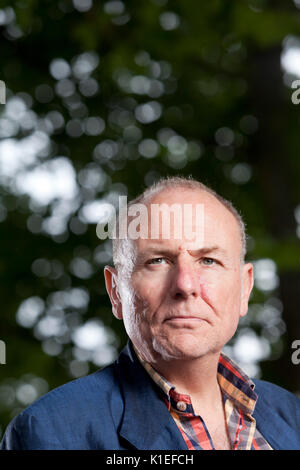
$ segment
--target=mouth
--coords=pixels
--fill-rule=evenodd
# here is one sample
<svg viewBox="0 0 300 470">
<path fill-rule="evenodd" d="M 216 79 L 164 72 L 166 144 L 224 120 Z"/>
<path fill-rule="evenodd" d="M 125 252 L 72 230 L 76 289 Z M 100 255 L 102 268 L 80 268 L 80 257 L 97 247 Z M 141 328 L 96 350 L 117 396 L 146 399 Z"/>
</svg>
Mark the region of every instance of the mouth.
<svg viewBox="0 0 300 470">
<path fill-rule="evenodd" d="M 192 322 L 190 321 L 200 322 L 207 321 L 202 318 L 197 317 L 193 316 L 178 316 L 180 315 L 176 316 L 170 317 L 164 320 L 166 322 Z"/>
</svg>

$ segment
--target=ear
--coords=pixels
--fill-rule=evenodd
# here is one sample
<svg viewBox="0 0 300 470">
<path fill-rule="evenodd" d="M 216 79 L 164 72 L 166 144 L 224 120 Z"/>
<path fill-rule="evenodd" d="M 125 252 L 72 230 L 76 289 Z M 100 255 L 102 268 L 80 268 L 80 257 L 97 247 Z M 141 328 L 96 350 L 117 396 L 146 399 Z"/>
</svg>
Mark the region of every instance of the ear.
<svg viewBox="0 0 300 470">
<path fill-rule="evenodd" d="M 242 282 L 241 303 L 240 316 L 242 317 L 246 315 L 248 310 L 248 305 L 249 299 L 253 286 L 254 282 L 253 275 L 253 265 L 250 263 L 246 263 L 242 268 L 241 280 Z"/>
<path fill-rule="evenodd" d="M 117 277 L 117 273 L 116 269 L 109 266 L 105 266 L 104 273 L 106 288 L 108 294 L 112 305 L 112 311 L 115 317 L 120 320 L 123 318 L 122 311 L 122 305 L 120 295 L 118 289 Z"/>
</svg>

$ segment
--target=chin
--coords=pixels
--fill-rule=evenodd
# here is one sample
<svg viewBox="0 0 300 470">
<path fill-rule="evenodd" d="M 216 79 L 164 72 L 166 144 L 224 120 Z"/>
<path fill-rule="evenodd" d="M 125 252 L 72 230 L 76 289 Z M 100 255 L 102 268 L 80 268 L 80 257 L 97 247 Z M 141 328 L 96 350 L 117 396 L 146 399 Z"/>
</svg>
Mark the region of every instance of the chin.
<svg viewBox="0 0 300 470">
<path fill-rule="evenodd" d="M 190 336 L 189 338 L 182 338 L 175 341 L 175 337 L 171 343 L 164 338 L 161 342 L 158 338 L 154 338 L 153 343 L 153 349 L 162 359 L 166 361 L 177 360 L 189 360 L 196 359 L 206 354 L 209 350 L 205 344 L 199 344 L 199 340 L 192 340 Z"/>
</svg>

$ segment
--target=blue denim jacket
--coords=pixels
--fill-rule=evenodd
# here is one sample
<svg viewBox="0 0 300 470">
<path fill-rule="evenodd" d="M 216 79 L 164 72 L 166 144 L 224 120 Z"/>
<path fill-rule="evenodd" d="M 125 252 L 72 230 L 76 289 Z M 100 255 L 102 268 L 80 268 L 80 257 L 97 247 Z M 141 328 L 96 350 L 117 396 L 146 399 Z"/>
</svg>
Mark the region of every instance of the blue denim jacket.
<svg viewBox="0 0 300 470">
<path fill-rule="evenodd" d="M 117 450 L 187 450 L 183 437 L 164 403 L 159 396 L 160 391 L 139 362 L 129 341 L 115 362 L 101 370 L 82 378 L 70 382 L 49 392 L 19 414 L 8 426 L 0 446 L 1 450 L 17 450 L 28 449 L 33 450 L 48 449 L 83 450 L 94 449 Z M 254 379 L 258 399 L 254 413 L 258 429 L 274 449 L 283 450 L 300 450 L 300 399 L 291 393 L 273 384 Z"/>
</svg>

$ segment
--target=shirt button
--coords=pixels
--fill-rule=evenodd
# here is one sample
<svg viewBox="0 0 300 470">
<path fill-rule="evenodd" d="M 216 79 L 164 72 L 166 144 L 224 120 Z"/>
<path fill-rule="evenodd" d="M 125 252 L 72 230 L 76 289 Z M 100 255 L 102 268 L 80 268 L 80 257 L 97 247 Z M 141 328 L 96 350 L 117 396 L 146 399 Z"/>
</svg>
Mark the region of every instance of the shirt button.
<svg viewBox="0 0 300 470">
<path fill-rule="evenodd" d="M 176 407 L 177 405 L 177 409 L 181 411 L 185 411 L 187 407 L 186 403 L 182 401 L 178 401 Z"/>
</svg>

